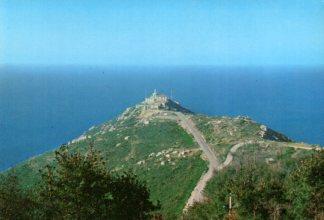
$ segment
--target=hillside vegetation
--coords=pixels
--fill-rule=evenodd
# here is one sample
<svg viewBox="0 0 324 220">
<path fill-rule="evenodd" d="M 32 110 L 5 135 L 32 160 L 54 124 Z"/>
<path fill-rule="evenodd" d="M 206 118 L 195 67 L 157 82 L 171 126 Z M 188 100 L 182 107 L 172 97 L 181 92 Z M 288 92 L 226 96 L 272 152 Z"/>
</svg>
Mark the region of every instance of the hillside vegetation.
<svg viewBox="0 0 324 220">
<path fill-rule="evenodd" d="M 210 117 L 194 114 L 177 103 L 158 93 L 141 103 L 128 109 L 116 119 L 93 127 L 79 137 L 66 144 L 67 150 L 71 153 L 85 154 L 90 143 L 94 149 L 100 151 L 108 169 L 114 174 L 131 170 L 140 180 L 145 182 L 150 192 L 150 198 L 153 203 L 161 202 L 161 212 L 165 219 L 175 219 L 181 217 L 187 201 L 200 178 L 208 169 L 209 162 L 194 137 L 181 126 L 175 112 L 180 112 L 193 121 L 221 163 L 231 154 L 234 158 L 227 167 L 215 173 L 213 179 L 209 181 L 205 190 L 206 202 L 188 211 L 197 219 L 209 213 L 215 219 L 224 218 L 227 208 L 219 208 L 227 204 L 226 200 L 229 193 L 238 192 L 229 187 L 235 187 L 231 183 L 241 178 L 242 173 L 251 168 L 246 168 L 245 164 L 261 164 L 266 173 L 265 179 L 275 179 L 279 176 L 284 178 L 291 172 L 298 161 L 315 154 L 315 148 L 306 144 L 296 143 L 285 136 L 273 130 L 246 117 Z M 41 179 L 39 171 L 47 165 L 56 165 L 54 152 L 48 152 L 25 161 L 6 172 L 15 173 L 23 184 L 24 190 L 32 189 Z M 235 145 L 242 143 L 236 152 L 230 153 L 231 148 Z M 242 215 L 246 213 L 240 210 L 235 214 Z M 259 212 L 255 216 L 263 217 L 263 211 L 259 216 Z M 254 173 L 258 175 L 263 172 L 256 172 Z"/>
</svg>

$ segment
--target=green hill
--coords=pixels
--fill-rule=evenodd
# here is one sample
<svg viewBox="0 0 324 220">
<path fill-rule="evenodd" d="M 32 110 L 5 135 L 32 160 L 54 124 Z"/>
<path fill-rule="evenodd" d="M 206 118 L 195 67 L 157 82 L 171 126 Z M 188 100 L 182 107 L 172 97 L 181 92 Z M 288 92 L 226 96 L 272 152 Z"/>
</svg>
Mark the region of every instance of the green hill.
<svg viewBox="0 0 324 220">
<path fill-rule="evenodd" d="M 314 147 L 306 144 L 294 142 L 284 135 L 273 130 L 246 117 L 210 117 L 193 113 L 176 102 L 161 94 L 154 93 L 151 97 L 136 106 L 128 108 L 125 112 L 116 119 L 91 128 L 79 137 L 67 143 L 69 151 L 86 152 L 89 143 L 93 143 L 95 149 L 99 150 L 107 161 L 107 165 L 112 171 L 116 172 L 130 169 L 146 182 L 151 192 L 151 199 L 155 201 L 160 200 L 162 207 L 161 211 L 166 218 L 171 219 L 180 217 L 186 204 L 198 182 L 207 171 L 214 171 L 221 167 L 223 168 L 243 163 L 249 158 L 259 161 L 263 161 L 272 166 L 282 167 L 291 160 L 295 160 L 313 152 Z M 7 171 L 16 173 L 26 188 L 32 188 L 40 179 L 38 171 L 46 165 L 53 163 L 54 152 L 48 152 L 32 158 Z M 203 137 L 201 141 L 205 142 L 220 167 L 212 167 L 209 162 L 209 158 L 197 139 L 197 135 Z M 213 191 L 213 180 L 207 182 L 206 199 Z M 195 135 L 195 130 L 190 130 L 190 126 L 197 130 L 198 134 Z M 211 176 L 214 180 L 217 172 Z M 237 149 L 233 150 L 234 145 Z"/>
</svg>

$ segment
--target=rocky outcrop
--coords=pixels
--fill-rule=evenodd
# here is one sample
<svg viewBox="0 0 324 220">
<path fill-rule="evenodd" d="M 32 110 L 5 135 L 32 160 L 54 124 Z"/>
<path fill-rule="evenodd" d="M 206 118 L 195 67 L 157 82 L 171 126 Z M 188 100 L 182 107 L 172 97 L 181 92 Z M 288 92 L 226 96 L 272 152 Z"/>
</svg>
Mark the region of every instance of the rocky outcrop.
<svg viewBox="0 0 324 220">
<path fill-rule="evenodd" d="M 260 133 L 259 131 L 260 136 L 264 139 L 276 141 L 291 142 L 291 140 L 286 136 L 282 134 L 271 129 L 264 125 L 261 125 L 260 128 Z"/>
</svg>

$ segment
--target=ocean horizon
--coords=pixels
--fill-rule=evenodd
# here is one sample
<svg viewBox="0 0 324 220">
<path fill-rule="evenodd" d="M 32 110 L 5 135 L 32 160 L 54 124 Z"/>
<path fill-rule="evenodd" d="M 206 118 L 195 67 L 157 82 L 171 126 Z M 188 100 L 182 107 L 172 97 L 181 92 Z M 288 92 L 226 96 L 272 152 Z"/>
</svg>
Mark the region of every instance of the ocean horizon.
<svg viewBox="0 0 324 220">
<path fill-rule="evenodd" d="M 115 118 L 127 108 L 141 102 L 156 89 L 160 92 L 169 96 L 178 101 L 185 107 L 195 112 L 212 116 L 248 116 L 254 120 L 286 135 L 296 141 L 324 145 L 324 67 L 235 67 L 193 66 L 112 67 L 96 66 L 0 66 L 0 170 L 6 169 L 28 158 L 56 148 L 79 136 L 89 128 Z"/>
</svg>

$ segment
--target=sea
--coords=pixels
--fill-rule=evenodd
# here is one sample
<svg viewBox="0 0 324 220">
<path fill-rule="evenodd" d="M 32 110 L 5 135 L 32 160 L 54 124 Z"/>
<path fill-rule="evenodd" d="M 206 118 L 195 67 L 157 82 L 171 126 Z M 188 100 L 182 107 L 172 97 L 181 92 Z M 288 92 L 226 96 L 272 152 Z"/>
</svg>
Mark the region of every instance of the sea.
<svg viewBox="0 0 324 220">
<path fill-rule="evenodd" d="M 126 66 L 43 66 L 22 65 L 18 66 L 0 66 L 0 170 L 4 170 L 17 164 L 28 158 L 56 148 L 61 145 L 77 137 L 92 126 L 100 124 L 116 117 L 128 107 L 137 104 L 152 93 L 154 89 L 169 96 L 178 101 L 185 107 L 195 112 L 213 116 L 247 116 L 278 131 L 283 133 L 295 141 L 317 144 L 324 146 L 324 67 L 226 67 L 204 66 Z"/>
</svg>

